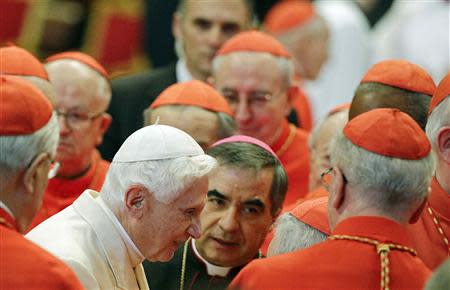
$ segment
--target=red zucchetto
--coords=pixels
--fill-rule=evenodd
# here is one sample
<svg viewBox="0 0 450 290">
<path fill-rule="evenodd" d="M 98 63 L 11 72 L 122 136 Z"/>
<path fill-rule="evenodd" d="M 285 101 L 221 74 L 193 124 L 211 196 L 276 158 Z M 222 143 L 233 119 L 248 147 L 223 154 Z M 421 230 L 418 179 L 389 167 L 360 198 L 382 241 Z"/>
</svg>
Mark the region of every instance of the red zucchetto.
<svg viewBox="0 0 450 290">
<path fill-rule="evenodd" d="M 225 98 L 221 95 L 211 86 L 201 81 L 194 80 L 189 82 L 177 83 L 170 86 L 161 93 L 151 105 L 150 108 L 154 109 L 161 106 L 168 105 L 190 105 L 199 107 L 214 112 L 222 112 L 232 116 L 232 111 Z"/>
<path fill-rule="evenodd" d="M 366 150 L 376 154 L 399 159 L 416 160 L 426 157 L 431 152 L 431 146 L 426 135 L 417 123 L 408 115 L 397 109 L 386 109 L 375 109 L 362 114 L 349 121 L 343 131 L 344 135 L 355 145 Z"/>
<path fill-rule="evenodd" d="M 45 126 L 51 118 L 52 114 L 52 106 L 48 100 L 38 89 L 28 82 L 15 76 L 2 75 L 0 78 L 0 136 L 15 136 L 32 134 Z"/>
</svg>

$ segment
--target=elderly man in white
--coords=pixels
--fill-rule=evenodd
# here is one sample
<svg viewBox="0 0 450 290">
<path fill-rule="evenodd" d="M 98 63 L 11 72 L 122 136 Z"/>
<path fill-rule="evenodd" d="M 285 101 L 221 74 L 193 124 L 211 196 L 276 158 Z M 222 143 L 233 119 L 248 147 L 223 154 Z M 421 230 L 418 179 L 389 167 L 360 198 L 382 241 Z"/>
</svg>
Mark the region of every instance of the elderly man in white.
<svg viewBox="0 0 450 290">
<path fill-rule="evenodd" d="M 86 289 L 149 289 L 141 263 L 145 259 L 152 261 L 169 261 L 180 244 L 190 237 L 198 238 L 200 234 L 199 215 L 204 205 L 204 201 L 208 187 L 208 174 L 216 165 L 216 159 L 205 154 L 199 145 L 187 134 L 173 127 L 161 125 L 153 125 L 142 128 L 128 137 L 115 156 L 109 170 L 103 187 L 100 193 L 88 189 L 69 207 L 42 223 L 26 236 L 62 259 L 74 270 Z"/>
</svg>

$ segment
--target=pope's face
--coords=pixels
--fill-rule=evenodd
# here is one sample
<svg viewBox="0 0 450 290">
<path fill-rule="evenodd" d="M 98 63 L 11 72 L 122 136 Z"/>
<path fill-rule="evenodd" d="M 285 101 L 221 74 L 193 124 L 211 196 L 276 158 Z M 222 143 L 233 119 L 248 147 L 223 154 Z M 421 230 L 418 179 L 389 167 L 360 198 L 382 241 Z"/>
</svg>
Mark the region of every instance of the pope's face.
<svg viewBox="0 0 450 290">
<path fill-rule="evenodd" d="M 224 56 L 219 66 L 215 70 L 213 75 L 215 88 L 226 98 L 234 112 L 234 116 L 239 134 L 247 135 L 259 139 L 270 145 L 274 143 L 281 132 L 282 123 L 285 119 L 291 108 L 288 99 L 286 86 L 283 81 L 283 75 L 278 66 L 276 59 L 270 55 L 258 53 L 250 54 L 236 53 Z"/>
<path fill-rule="evenodd" d="M 145 211 L 144 215 L 138 223 L 135 223 L 133 230 L 136 244 L 144 256 L 149 260 L 153 262 L 158 261 L 163 262 L 171 260 L 174 253 L 179 246 L 190 237 L 198 238 L 201 233 L 199 217 L 204 205 L 205 195 L 208 188 L 208 177 L 202 177 L 183 193 L 175 200 L 169 204 L 162 203 L 150 196 L 149 202 L 144 202 Z"/>
<path fill-rule="evenodd" d="M 273 175 L 273 169 L 263 169 L 258 172 L 252 169 L 244 169 L 231 166 L 221 166 L 211 175 L 207 200 L 201 215 L 201 221 L 203 234 L 196 242 L 197 249 L 202 256 L 211 263 L 215 265 L 233 267 L 244 265 L 256 255 L 273 221 L 271 210 L 270 192 Z"/>
<path fill-rule="evenodd" d="M 176 14 L 174 18 L 173 27 L 174 36 L 182 45 L 184 56 L 189 70 L 196 78 L 205 80 L 210 75 L 211 67 L 211 62 L 215 54 L 223 43 L 237 33 L 249 26 L 250 20 L 249 14 L 243 0 L 210 0 L 206 1 L 202 0 L 187 0 L 185 5 L 184 15 Z"/>
</svg>

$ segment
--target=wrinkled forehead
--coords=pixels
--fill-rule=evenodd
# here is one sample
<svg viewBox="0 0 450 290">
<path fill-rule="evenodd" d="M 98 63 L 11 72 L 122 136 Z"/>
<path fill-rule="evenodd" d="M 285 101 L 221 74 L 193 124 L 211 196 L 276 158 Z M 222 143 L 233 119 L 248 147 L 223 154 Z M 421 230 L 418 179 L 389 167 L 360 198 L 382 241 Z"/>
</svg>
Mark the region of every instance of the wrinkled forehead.
<svg viewBox="0 0 450 290">
<path fill-rule="evenodd" d="M 108 102 L 108 97 L 103 96 L 108 93 L 109 83 L 99 73 L 87 66 L 75 60 L 58 60 L 46 64 L 45 67 L 49 75 L 49 79 L 55 90 L 57 103 L 65 103 L 69 102 L 75 106 L 87 107 L 85 109 L 103 109 L 104 105 L 103 103 Z"/>
<path fill-rule="evenodd" d="M 250 86 L 254 89 L 259 89 L 263 90 L 272 89 L 280 89 L 282 85 L 282 74 L 276 58 L 272 55 L 268 53 L 254 52 L 235 52 L 227 55 L 221 56 L 215 61 L 213 74 L 215 83 L 220 89 L 223 86 L 232 87 L 245 85 Z"/>
</svg>

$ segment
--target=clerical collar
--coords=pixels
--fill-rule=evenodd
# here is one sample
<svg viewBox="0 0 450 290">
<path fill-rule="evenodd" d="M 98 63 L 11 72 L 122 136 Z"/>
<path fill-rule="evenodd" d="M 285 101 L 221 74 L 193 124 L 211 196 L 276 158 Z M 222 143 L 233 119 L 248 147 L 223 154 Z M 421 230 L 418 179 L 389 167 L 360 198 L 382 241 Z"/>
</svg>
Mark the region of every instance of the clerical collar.
<svg viewBox="0 0 450 290">
<path fill-rule="evenodd" d="M 231 267 L 223 267 L 215 265 L 214 265 L 210 263 L 202 257 L 196 248 L 195 241 L 195 239 L 192 239 L 191 242 L 192 247 L 195 254 L 206 266 L 208 275 L 213 276 L 226 277 L 231 269 L 233 268 Z"/>
<path fill-rule="evenodd" d="M 0 208 L 4 209 L 14 220 L 15 218 L 15 217 L 13 213 L 6 204 L 1 201 L 0 202 Z"/>
<path fill-rule="evenodd" d="M 128 254 L 130 255 L 130 258 L 133 268 L 143 262 L 145 258 L 126 232 L 122 225 L 114 214 L 104 202 L 101 198 L 96 198 L 97 201 L 113 224 L 114 224 L 126 246 Z"/>
<path fill-rule="evenodd" d="M 189 71 L 187 67 L 186 61 L 183 59 L 179 59 L 176 64 L 176 75 L 177 81 L 178 83 L 183 82 L 185 82 L 193 80 L 193 76 L 192 75 Z"/>
</svg>

